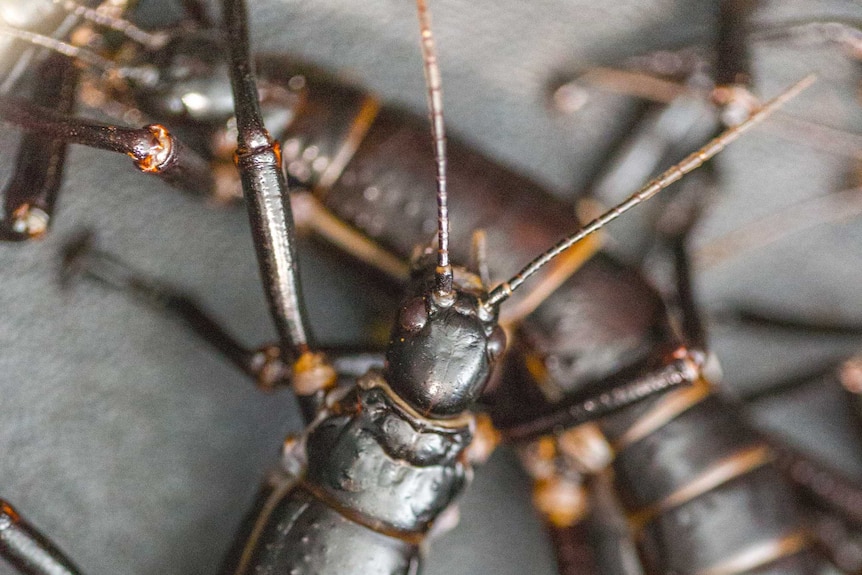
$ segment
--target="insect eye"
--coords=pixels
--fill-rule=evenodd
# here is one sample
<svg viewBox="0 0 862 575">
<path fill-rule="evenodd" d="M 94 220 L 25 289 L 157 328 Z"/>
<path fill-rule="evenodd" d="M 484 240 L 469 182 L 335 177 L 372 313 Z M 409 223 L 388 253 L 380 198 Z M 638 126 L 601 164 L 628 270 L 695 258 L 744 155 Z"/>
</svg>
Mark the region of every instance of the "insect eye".
<svg viewBox="0 0 862 575">
<path fill-rule="evenodd" d="M 487 350 L 491 361 L 494 362 L 502 355 L 506 348 L 507 342 L 507 337 L 505 331 L 499 326 L 495 326 L 489 337 L 487 345 Z"/>
<path fill-rule="evenodd" d="M 419 297 L 412 300 L 405 305 L 400 314 L 400 325 L 405 331 L 413 333 L 420 331 L 426 325 L 428 318 L 428 313 L 424 298 Z"/>
</svg>

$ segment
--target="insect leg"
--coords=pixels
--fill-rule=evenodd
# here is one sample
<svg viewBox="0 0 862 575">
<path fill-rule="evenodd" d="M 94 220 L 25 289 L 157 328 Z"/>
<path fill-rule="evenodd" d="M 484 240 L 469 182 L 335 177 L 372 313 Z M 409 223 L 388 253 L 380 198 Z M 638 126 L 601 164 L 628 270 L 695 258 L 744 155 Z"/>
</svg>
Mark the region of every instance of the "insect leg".
<svg viewBox="0 0 862 575">
<path fill-rule="evenodd" d="M 306 419 L 313 419 L 322 400 L 324 390 L 335 384 L 336 373 L 321 354 L 312 353 L 306 315 L 300 290 L 293 221 L 281 160 L 280 146 L 270 136 L 263 123 L 250 57 L 245 5 L 241 0 L 224 0 L 223 15 L 228 38 L 231 80 L 237 124 L 238 144 L 235 161 L 239 170 L 264 286 L 280 341 L 283 357 L 294 359 L 296 376 L 294 386 Z"/>
<path fill-rule="evenodd" d="M 19 150 L 15 171 L 5 193 L 3 212 L 3 221 L 0 225 L 0 240 L 17 241 L 39 237 L 47 231 L 62 178 L 66 151 L 66 142 L 46 135 L 31 132 L 24 135 Z M 69 113 L 73 107 L 78 71 L 72 63 L 62 56 L 52 56 L 40 65 L 37 80 L 39 88 L 34 95 L 35 104 L 55 109 L 60 113 Z"/>
<path fill-rule="evenodd" d="M 11 564 L 20 572 L 25 575 L 81 575 L 81 571 L 45 536 L 20 516 L 14 508 L 4 501 L 0 499 L 0 556 Z"/>
<path fill-rule="evenodd" d="M 91 234 L 85 233 L 67 244 L 63 250 L 62 284 L 67 285 L 76 277 L 81 277 L 122 292 L 158 311 L 174 317 L 253 380 L 259 388 L 267 391 L 290 386 L 293 378 L 291 366 L 283 361 L 278 344 L 268 344 L 258 348 L 250 348 L 244 345 L 225 327 L 207 311 L 195 297 L 177 287 L 146 276 L 115 255 L 94 247 Z M 370 366 L 383 366 L 382 352 L 355 348 L 326 348 L 327 353 L 339 373 L 348 376 L 358 376 L 364 374 Z"/>
<path fill-rule="evenodd" d="M 191 330 L 219 352 L 242 371 L 254 379 L 261 388 L 271 389 L 289 381 L 289 371 L 279 360 L 278 354 L 267 353 L 268 349 L 254 350 L 243 346 L 229 332 L 207 313 L 192 296 L 174 287 L 146 277 L 117 257 L 92 246 L 92 238 L 88 233 L 77 238 L 65 246 L 63 255 L 62 282 L 67 285 L 76 276 L 81 276 L 117 290 L 125 292 L 159 310 L 177 317 Z"/>
<path fill-rule="evenodd" d="M 758 105 L 758 100 L 749 92 L 752 81 L 751 65 L 747 39 L 749 19 L 759 0 L 724 0 L 719 3 L 718 31 L 715 50 L 717 60 L 713 78 L 715 85 L 711 99 L 720 107 L 722 120 L 727 125 L 735 125 L 747 119 Z"/>
<path fill-rule="evenodd" d="M 532 414 L 528 419 L 494 421 L 507 441 L 520 441 L 529 440 L 617 412 L 656 395 L 695 383 L 701 377 L 702 351 L 679 348 L 669 361 L 663 362 L 660 367 L 630 369 L 595 383 L 536 414 Z"/>
<path fill-rule="evenodd" d="M 787 25 L 754 27 L 749 20 L 758 4 L 757 0 L 725 0 L 720 2 L 715 63 L 712 67 L 712 85 L 708 91 L 713 104 L 718 107 L 718 113 L 725 125 L 735 125 L 747 118 L 758 106 L 758 99 L 751 93 L 753 76 L 750 66 L 749 46 L 754 42 L 787 40 L 797 35 L 835 43 L 845 48 L 853 58 L 860 59 L 862 36 L 857 21 L 844 21 L 792 23 Z M 576 78 L 563 84 L 563 91 L 582 92 L 585 85 L 654 102 L 668 104 L 685 94 L 695 98 L 705 98 L 703 86 L 681 83 L 665 70 L 669 52 L 663 52 L 633 57 L 616 66 L 599 66 L 587 69 Z M 860 141 L 855 134 L 781 112 L 769 126 L 769 131 L 783 138 L 796 142 L 801 139 L 814 148 L 834 154 L 857 158 L 860 153 Z M 672 53 L 672 59 L 679 62 L 681 70 L 688 72 L 705 68 L 706 63 L 702 57 L 690 56 L 691 48 Z"/>
<path fill-rule="evenodd" d="M 862 565 L 862 560 L 853 549 L 859 545 L 858 539 L 862 533 L 862 485 L 830 467 L 775 438 L 769 437 L 770 445 L 776 455 L 775 465 L 789 478 L 809 516 L 812 533 L 833 564 L 844 573 L 858 573 Z"/>
<path fill-rule="evenodd" d="M 862 528 L 862 485 L 846 477 L 839 472 L 774 438 L 770 438 L 770 443 L 777 454 L 776 465 L 790 477 L 794 484 L 806 497 L 809 504 L 838 515 L 858 528 Z"/>
<path fill-rule="evenodd" d="M 673 264 L 673 281 L 674 289 L 671 298 L 678 312 L 678 320 L 683 341 L 689 345 L 706 353 L 707 347 L 706 329 L 703 318 L 695 297 L 692 271 L 692 260 L 689 248 L 691 234 L 707 204 L 716 195 L 712 192 L 717 186 L 717 177 L 713 163 L 709 163 L 688 181 L 683 182 L 676 194 L 666 206 L 665 212 L 656 224 L 660 236 Z"/>
<path fill-rule="evenodd" d="M 0 120 L 16 125 L 30 132 L 65 143 L 76 143 L 129 155 L 141 171 L 154 174 L 173 186 L 197 194 L 207 193 L 212 188 L 212 177 L 207 163 L 196 153 L 182 143 L 163 126 L 155 124 L 139 129 L 114 126 L 78 119 L 15 98 L 0 98 Z"/>
<path fill-rule="evenodd" d="M 302 191 L 290 193 L 290 200 L 297 228 L 299 231 L 308 230 L 327 243 L 374 269 L 379 271 L 395 282 L 402 283 L 406 282 L 409 276 L 409 265 L 402 259 L 337 217 L 329 210 L 311 192 Z"/>
<path fill-rule="evenodd" d="M 716 134 L 718 126 L 712 109 L 704 101 L 689 94 L 681 94 L 664 107 L 651 110 L 631 131 L 629 136 L 618 149 L 599 178 L 589 187 L 588 194 L 607 205 L 619 202 L 632 192 L 636 182 L 642 182 L 655 175 L 658 170 L 680 156 L 680 151 L 688 151 L 697 143 Z M 625 248 L 635 259 L 642 259 L 650 241 L 652 222 L 662 210 L 661 203 L 646 207 L 631 219 L 625 229 L 614 230 L 615 239 L 622 241 Z"/>
<path fill-rule="evenodd" d="M 824 319 L 820 320 L 795 317 L 786 313 L 765 309 L 750 308 L 740 305 L 721 311 L 720 318 L 731 323 L 754 327 L 761 327 L 805 334 L 857 337 L 862 335 L 862 326 L 854 323 L 835 322 Z"/>
</svg>

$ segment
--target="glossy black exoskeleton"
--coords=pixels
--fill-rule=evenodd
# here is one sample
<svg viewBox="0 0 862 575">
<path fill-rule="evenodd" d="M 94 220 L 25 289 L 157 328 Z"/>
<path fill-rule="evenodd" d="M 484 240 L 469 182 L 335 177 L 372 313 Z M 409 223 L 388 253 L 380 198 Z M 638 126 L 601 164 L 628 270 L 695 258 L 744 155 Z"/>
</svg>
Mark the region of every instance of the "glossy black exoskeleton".
<svg viewBox="0 0 862 575">
<path fill-rule="evenodd" d="M 271 494 L 265 506 L 268 511 L 249 523 L 248 541 L 228 572 L 240 574 L 258 572 L 261 566 L 279 572 L 334 574 L 355 571 L 372 574 L 416 573 L 419 565 L 420 544 L 438 516 L 446 510 L 466 485 L 471 469 L 463 454 L 473 439 L 474 420 L 469 409 L 487 381 L 491 369 L 506 343 L 496 320 L 496 311 L 487 310 L 480 301 L 488 297 L 477 277 L 456 270 L 453 292 L 443 297 L 437 295 L 433 274 L 436 261 L 417 272 L 410 295 L 400 311 L 387 351 L 387 361 L 382 373 L 373 371 L 360 378 L 354 388 L 334 393 L 307 431 L 297 440 L 295 451 L 286 455 L 304 461 L 303 475 L 287 480 L 295 485 Z"/>
</svg>

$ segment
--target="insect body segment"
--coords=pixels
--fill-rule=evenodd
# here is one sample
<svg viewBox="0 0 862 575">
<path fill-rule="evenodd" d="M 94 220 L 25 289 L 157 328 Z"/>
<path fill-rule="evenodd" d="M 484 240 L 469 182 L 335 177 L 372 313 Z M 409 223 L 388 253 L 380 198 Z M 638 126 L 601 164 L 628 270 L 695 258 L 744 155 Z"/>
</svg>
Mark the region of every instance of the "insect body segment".
<svg viewBox="0 0 862 575">
<path fill-rule="evenodd" d="M 707 381 L 683 392 L 671 394 L 649 406 L 634 409 L 628 414 L 612 417 L 605 427 L 616 448 L 615 477 L 648 571 L 658 573 L 673 570 L 696 573 L 741 573 L 759 569 L 758 573 L 808 573 L 818 561 L 810 550 L 789 485 L 772 464 L 774 453 L 734 413 L 734 408 L 711 393 Z"/>
<path fill-rule="evenodd" d="M 458 458 L 472 438 L 469 418 L 445 427 L 406 409 L 398 399 L 394 399 L 380 375 L 368 374 L 345 397 L 331 405 L 328 413 L 306 433 L 304 441 L 308 458 L 304 476 L 283 498 L 268 517 L 261 517 L 257 529 L 259 536 L 249 540 L 244 554 L 252 558 L 248 565 L 265 566 L 274 572 L 319 573 L 346 573 L 358 568 L 365 573 L 414 573 L 418 566 L 419 545 L 436 517 L 466 485 L 469 469 Z M 250 573 L 241 562 L 234 573 Z"/>
</svg>

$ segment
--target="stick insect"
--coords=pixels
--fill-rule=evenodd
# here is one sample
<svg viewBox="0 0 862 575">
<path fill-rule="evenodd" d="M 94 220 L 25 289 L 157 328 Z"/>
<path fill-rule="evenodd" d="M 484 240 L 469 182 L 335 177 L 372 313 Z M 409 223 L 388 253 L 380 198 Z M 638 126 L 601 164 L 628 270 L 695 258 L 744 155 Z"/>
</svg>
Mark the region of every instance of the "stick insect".
<svg viewBox="0 0 862 575">
<path fill-rule="evenodd" d="M 259 116 L 255 115 L 256 100 L 251 93 L 246 93 L 244 98 L 240 97 L 242 90 L 236 86 L 251 86 L 249 77 L 243 70 L 243 65 L 247 66 L 247 55 L 243 53 L 245 42 L 244 37 L 238 36 L 233 43 L 235 65 L 233 77 L 237 100 L 241 112 L 238 119 L 240 137 L 247 136 L 251 139 L 243 140 L 249 149 L 240 153 L 239 163 L 243 164 L 244 153 L 249 152 L 247 168 L 260 168 L 258 161 L 261 155 L 267 158 L 269 163 L 260 171 L 254 171 L 254 177 L 245 174 L 246 190 L 254 190 L 258 185 L 258 191 L 265 192 L 267 187 L 267 178 L 263 177 L 263 172 L 270 172 L 277 183 L 280 175 L 277 165 L 275 149 L 269 143 L 251 136 L 261 136 Z M 394 385 L 403 388 L 405 405 L 401 409 L 426 410 L 425 418 L 429 413 L 442 420 L 450 420 L 472 397 L 478 391 L 473 387 L 481 385 L 480 381 L 463 383 L 468 387 L 462 389 L 454 398 L 454 403 L 438 403 L 433 389 L 417 388 L 410 381 L 410 375 L 416 367 L 413 363 L 406 364 L 399 361 L 401 354 L 398 350 L 405 340 L 395 337 L 396 344 L 394 350 L 390 350 L 389 364 L 387 372 L 401 382 Z M 596 229 L 606 222 L 614 219 L 624 211 L 642 201 L 677 179 L 684 173 L 693 169 L 717 152 L 744 130 L 763 118 L 767 112 L 781 104 L 793 92 L 789 92 L 772 103 L 752 122 L 728 132 L 707 147 L 686 159 L 681 165 L 667 172 L 660 178 L 647 186 L 624 205 L 613 210 L 589 226 L 583 235 Z M 288 262 L 289 246 L 278 258 L 278 252 L 274 252 L 272 248 L 263 248 L 259 242 L 259 252 L 263 261 L 268 262 L 272 267 L 263 266 L 265 277 L 270 279 L 270 289 L 275 290 L 276 294 L 270 293 L 272 306 L 280 310 L 283 318 L 280 323 L 282 337 L 287 341 L 304 340 L 301 334 L 303 330 L 296 303 L 295 282 L 288 282 L 286 291 L 277 291 L 286 285 L 279 278 L 278 267 Z M 445 256 L 445 234 L 441 232 L 439 243 L 441 247 L 433 283 L 429 284 L 430 294 L 435 293 L 439 295 L 441 309 L 451 307 L 457 310 L 459 298 L 453 297 L 452 274 Z M 561 252 L 565 244 L 561 243 L 551 252 L 533 262 L 511 280 L 487 294 L 485 301 L 485 306 L 493 306 L 507 299 L 512 291 L 521 285 L 525 277 L 551 258 L 554 251 Z M 425 318 L 426 312 L 408 304 L 402 315 L 402 330 L 406 330 L 404 336 L 409 337 L 409 332 L 422 331 L 426 322 L 434 319 L 433 315 Z M 314 389 L 309 393 L 301 393 L 307 398 L 303 402 L 309 420 L 319 408 L 319 389 Z M 277 206 L 264 203 L 256 205 L 252 202 L 250 211 L 254 222 L 254 217 L 262 211 L 275 208 L 278 217 Z M 401 540 L 406 541 L 409 554 L 402 558 L 401 552 L 395 553 L 400 557 L 399 561 L 414 565 L 412 542 L 406 539 Z M 311 371 L 315 374 L 322 372 L 327 382 L 315 384 L 325 386 L 331 378 L 329 369 L 314 367 Z M 496 348 L 500 348 L 499 338 L 493 335 L 500 332 L 490 328 L 486 330 Z M 387 530 L 375 523 L 364 525 L 368 521 L 362 520 L 358 522 L 373 531 Z M 433 89 L 435 73 L 429 65 L 432 88 L 430 94 L 433 103 L 438 96 Z M 432 105 L 432 120 L 442 121 L 438 106 Z M 299 344 L 300 357 L 309 358 L 309 351 L 305 345 Z M 334 416 L 340 417 L 336 403 L 329 406 Z M 439 136 L 436 140 L 439 149 L 443 147 L 443 138 Z M 322 501 L 326 500 L 324 496 L 313 493 L 313 497 Z M 230 28 L 235 33 L 243 27 L 238 25 Z M 575 236 L 566 242 L 570 245 L 579 236 Z M 244 129 L 249 127 L 253 129 L 250 136 Z M 284 244 L 281 240 L 275 240 L 272 245 Z M 485 371 L 484 362 L 479 367 L 479 372 Z M 225 9 L 230 14 L 239 14 L 231 12 L 232 5 Z M 801 83 L 795 88 L 796 92 L 803 87 Z M 292 270 L 294 265 L 290 262 L 287 267 Z M 266 229 L 270 232 L 275 228 L 271 226 Z M 15 519 L 11 511 L 8 518 Z M 265 246 L 268 242 L 258 239 Z M 379 386 L 371 385 L 373 391 Z M 13 540 L 13 551 L 21 551 L 15 548 Z M 328 508 L 333 509 L 332 505 L 326 504 Z M 312 455 L 316 452 L 312 450 L 308 453 Z M 305 374 L 304 368 L 298 371 Z M 315 482 L 305 484 L 313 486 Z M 298 540 L 294 540 L 294 544 L 299 544 Z M 314 474 L 309 471 L 309 477 Z M 433 59 L 427 56 L 428 61 Z M 426 299 L 434 296 L 428 295 Z M 350 405 L 349 401 L 344 407 Z"/>
<path fill-rule="evenodd" d="M 201 228 L 194 234 L 188 235 L 182 230 L 187 229 L 188 222 L 194 221 L 194 216 L 190 213 L 184 211 L 183 204 L 169 201 L 166 205 L 155 198 L 153 198 L 155 203 L 142 209 L 150 215 L 151 221 L 159 221 L 166 225 L 163 231 L 158 234 L 163 240 L 171 237 L 178 239 L 174 234 L 178 233 L 183 235 L 182 243 L 189 249 L 193 245 L 197 245 L 200 251 L 198 253 L 198 259 L 192 258 L 186 261 L 182 267 L 184 273 L 198 266 L 191 261 L 201 262 L 207 260 L 209 251 L 207 244 L 213 241 L 211 236 L 207 238 L 207 234 L 204 230 L 214 231 L 220 228 L 224 228 L 236 230 L 237 225 L 229 220 L 210 214 L 211 220 L 200 220 L 201 224 Z M 216 283 L 227 281 L 231 285 L 238 286 L 241 282 L 242 275 L 250 275 L 254 273 L 246 264 L 249 260 L 249 256 L 247 252 L 238 251 L 233 242 L 228 243 L 222 240 L 221 244 L 226 252 L 232 255 L 234 263 L 230 264 L 224 263 L 218 269 L 218 274 L 211 270 L 205 271 L 199 267 L 197 271 L 204 271 L 204 275 L 198 274 L 194 274 L 199 278 L 208 276 Z M 92 492 L 89 497 L 90 504 L 85 512 L 94 516 L 99 515 L 105 515 L 113 517 L 113 513 L 108 513 L 109 506 L 103 506 L 103 500 L 101 496 L 97 496 L 95 492 L 102 491 L 97 486 L 102 482 L 112 483 L 119 475 L 115 465 L 106 462 L 101 466 L 106 468 L 99 479 L 91 482 L 92 486 Z M 245 408 L 242 407 L 239 397 L 234 396 L 232 404 L 229 398 L 225 398 L 223 395 L 218 398 L 217 405 L 214 397 L 210 402 L 209 401 L 207 411 L 213 413 L 222 413 L 225 417 L 229 412 L 232 416 L 236 413 L 251 409 L 250 405 L 257 405 L 256 410 L 270 412 L 272 418 L 276 418 L 276 414 L 277 410 L 271 405 L 263 405 L 259 403 L 245 403 Z M 90 221 L 98 221 L 100 228 L 107 223 L 116 221 L 116 216 L 110 215 L 110 202 L 98 201 L 89 208 L 85 208 L 88 216 L 93 219 Z M 73 453 L 77 453 L 79 458 L 86 461 L 92 457 L 85 448 L 81 453 L 81 444 L 67 445 L 62 457 L 69 457 L 65 464 L 66 468 L 74 468 L 76 464 Z M 35 332 L 32 324 L 28 328 L 22 328 L 16 332 L 21 335 L 15 337 L 14 341 L 21 342 L 23 337 L 25 341 L 31 338 L 34 342 L 39 340 L 40 337 L 50 337 L 50 335 L 40 331 L 40 327 L 36 326 Z M 103 427 L 107 433 L 119 434 L 128 438 L 135 437 L 140 438 L 140 434 L 157 433 L 149 430 L 149 426 L 145 425 L 132 431 L 121 429 L 115 429 L 110 426 Z M 117 520 L 114 526 L 113 533 L 124 533 L 130 525 L 134 525 L 137 517 L 127 514 L 122 521 Z M 230 492 L 243 489 L 243 483 L 238 483 L 239 479 L 236 474 L 235 467 L 244 467 L 243 466 L 231 466 L 231 470 L 223 469 L 222 476 L 229 476 L 233 477 L 232 488 L 226 490 Z M 250 304 L 245 307 L 245 313 L 239 321 L 244 322 L 252 326 L 255 322 L 254 316 L 250 313 L 255 307 Z M 187 419 L 182 411 L 175 414 L 179 418 L 174 420 L 173 426 L 167 426 L 166 429 L 175 428 L 173 429 L 187 427 L 184 423 Z M 17 265 L 24 266 L 24 269 L 32 269 L 33 265 L 26 256 L 23 260 L 15 258 L 15 265 L 6 268 L 12 273 L 17 273 L 12 271 Z M 166 355 L 160 352 L 152 351 L 148 353 L 158 354 L 160 358 L 159 367 L 166 367 L 171 365 L 172 359 L 169 353 L 167 357 Z M 114 487 L 107 487 L 107 491 L 115 492 L 120 491 L 128 492 L 134 490 L 126 486 L 114 483 Z M 199 552 L 200 557 L 194 560 L 196 565 L 205 565 L 207 560 L 212 561 L 212 559 L 202 551 Z M 244 429 L 246 438 L 245 441 L 253 442 L 257 445 L 263 445 L 259 437 L 260 433 L 253 438 L 248 436 L 252 431 Z M 121 338 L 107 340 L 102 342 L 105 350 L 113 348 L 115 343 L 121 340 Z M 64 482 L 60 481 L 56 489 L 50 490 L 57 494 L 67 489 L 68 485 Z M 239 448 L 240 439 L 230 437 L 223 440 L 224 450 L 228 451 L 227 444 L 234 440 Z M 147 459 L 157 462 L 162 461 L 156 448 L 156 452 L 150 452 Z M 185 492 L 189 500 L 193 499 L 197 497 L 197 490 L 191 487 Z M 164 559 L 157 559 L 150 554 L 147 554 L 151 561 L 162 561 L 166 563 L 171 562 L 170 556 L 172 556 L 169 552 Z M 189 437 L 193 436 L 196 432 L 195 427 L 190 427 L 184 432 L 177 435 Z M 120 545 L 129 553 L 136 553 L 134 547 L 126 542 Z M 43 360 L 39 362 L 34 361 L 34 365 L 38 365 L 40 369 L 51 365 L 50 358 L 47 362 Z M 7 292 L 6 295 L 10 297 L 10 306 L 15 305 L 16 309 L 21 309 L 19 304 L 13 304 L 15 298 L 13 292 Z M 209 461 L 212 466 L 214 460 L 221 460 L 216 454 L 217 450 L 213 450 L 210 454 Z M 519 535 L 519 540 L 523 542 L 527 548 L 540 544 L 538 543 L 532 544 L 521 535 Z M 99 365 L 95 370 L 110 371 L 114 368 L 109 366 Z M 134 194 L 129 194 L 124 197 L 123 203 L 133 201 Z M 113 236 L 114 240 L 118 240 L 121 245 L 124 240 L 119 239 L 125 235 L 118 231 L 118 235 Z M 248 287 L 245 288 L 235 287 L 233 291 L 237 292 L 248 291 Z M 171 469 L 166 469 L 162 468 L 162 475 L 171 475 Z M 177 398 L 179 400 L 168 402 L 176 405 L 181 405 L 184 400 Z M 25 468 L 29 465 L 23 459 L 18 469 Z M 126 318 L 134 322 L 133 316 L 136 315 L 133 311 L 127 310 L 131 315 Z M 260 453 L 257 458 L 258 466 L 262 465 L 262 453 Z M 226 512 L 228 517 L 222 521 L 226 525 L 230 523 L 230 514 Z M 253 473 L 248 473 L 249 479 L 245 485 L 250 485 L 252 480 Z M 222 538 L 227 537 L 225 527 L 221 527 Z M 208 509 L 217 508 L 212 502 L 207 502 Z M 186 371 L 182 366 L 181 360 L 176 366 L 182 371 Z M 352 289 L 341 290 L 344 291 L 349 291 L 352 299 L 355 295 Z M 139 344 L 145 348 L 148 347 L 146 339 Z M 340 336 L 345 339 L 343 333 L 336 331 L 336 338 Z M 157 545 L 160 539 L 154 537 L 153 545 Z M 135 186 L 129 186 L 127 182 L 122 188 L 130 189 Z M 256 321 L 258 324 L 263 322 L 263 318 L 258 317 Z M 85 380 L 89 379 L 88 373 L 81 376 Z M 26 301 L 35 303 L 32 298 L 24 298 Z M 95 318 L 102 314 L 90 314 L 89 316 Z M 178 550 L 173 553 L 174 556 L 182 555 Z M 556 219 L 565 219 L 565 217 L 559 217 L 563 214 L 557 214 Z M 211 531 L 219 532 L 219 528 L 212 527 Z M 85 169 L 84 166 L 78 167 L 76 166 L 75 170 L 80 170 Z M 141 189 L 142 194 L 146 195 L 150 192 Z M 160 411 L 158 415 L 166 415 L 166 411 Z M 39 500 L 44 502 L 44 495 L 40 495 Z M 157 483 L 162 486 L 162 482 L 153 481 L 149 483 Z M 271 434 L 274 440 L 275 434 L 279 433 L 277 431 Z M 95 307 L 100 307 L 100 304 L 94 302 Z M 157 490 L 156 493 L 166 494 L 162 491 Z M 172 561 L 176 563 L 179 559 L 178 557 Z M 248 450 L 243 450 L 244 455 L 248 453 Z M 341 321 L 341 317 L 332 319 Z M 152 414 L 155 420 L 158 414 Z M 181 344 L 178 343 L 176 348 L 180 348 Z M 114 429 L 114 432 L 108 432 L 109 429 Z M 89 161 L 100 161 L 97 159 L 92 159 Z M 139 406 L 142 402 L 134 402 Z M 248 418 L 253 419 L 249 412 Z M 242 230 L 233 232 L 239 234 Z M 105 410 L 111 410 L 106 405 Z M 128 541 L 131 538 L 125 538 L 124 541 Z M 155 247 L 160 241 L 156 240 Z M 134 563 L 141 564 L 142 560 Z M 245 487 L 245 491 L 248 492 L 248 487 Z M 149 508 L 153 508 L 153 505 L 148 505 Z M 156 252 L 161 251 L 157 247 Z M 328 282 L 320 282 L 328 285 Z M 42 303 L 48 300 L 42 299 Z M 59 366 L 58 369 L 66 369 Z M 163 568 L 157 568 L 154 570 L 160 570 Z M 43 285 L 48 284 L 46 280 Z M 171 376 L 164 376 L 170 379 Z M 14 329 L 14 325 L 9 329 Z M 11 397 L 7 395 L 7 400 Z M 74 497 L 70 493 L 69 497 Z M 201 381 L 202 386 L 205 382 Z M 248 328 L 251 334 L 251 328 Z M 100 403 L 98 401 L 94 406 Z M 208 266 L 200 266 L 205 268 Z M 43 295 L 43 297 L 51 297 Z M 213 377 L 210 373 L 209 377 Z M 70 437 L 74 437 L 73 433 Z M 163 248 L 167 249 L 165 245 Z M 140 359 L 137 361 L 144 361 Z M 262 452 L 263 448 L 259 450 Z"/>
</svg>

